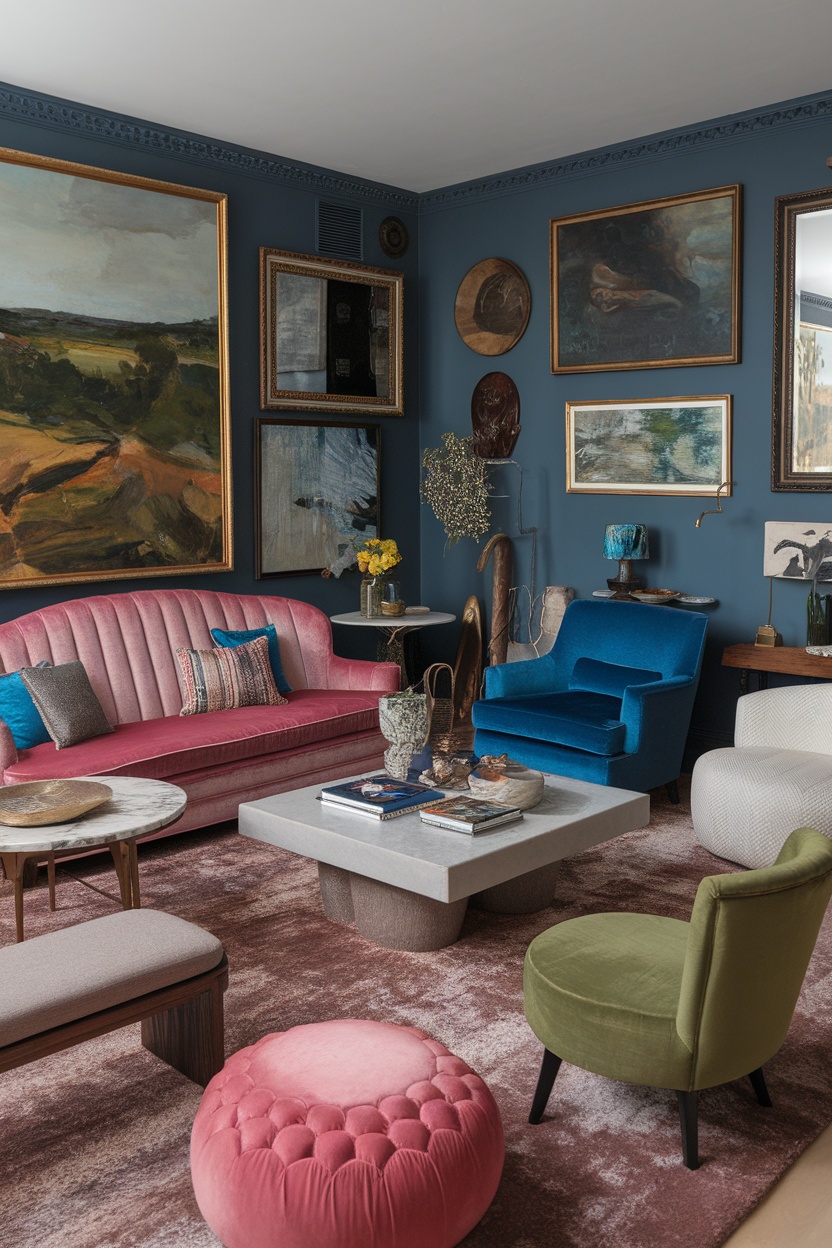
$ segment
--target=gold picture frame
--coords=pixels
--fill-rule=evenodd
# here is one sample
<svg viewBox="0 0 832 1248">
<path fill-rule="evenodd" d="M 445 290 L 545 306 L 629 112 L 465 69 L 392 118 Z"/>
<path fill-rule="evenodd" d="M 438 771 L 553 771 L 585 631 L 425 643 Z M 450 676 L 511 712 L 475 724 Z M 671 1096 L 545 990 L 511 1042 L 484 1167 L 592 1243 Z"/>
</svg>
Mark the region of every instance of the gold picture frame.
<svg viewBox="0 0 832 1248">
<path fill-rule="evenodd" d="M 737 363 L 740 359 L 740 278 L 741 186 L 735 185 L 552 219 L 550 223 L 551 372 L 566 373 Z"/>
<path fill-rule="evenodd" d="M 352 262 L 261 247 L 260 258 L 261 406 L 262 410 L 361 412 L 395 416 L 403 414 L 403 274 Z"/>
<path fill-rule="evenodd" d="M 732 395 L 716 395 L 640 400 L 607 400 L 566 403 L 566 489 L 571 493 L 662 495 L 701 497 L 726 497 L 731 494 Z"/>
<path fill-rule="evenodd" d="M 228 356 L 226 195 L 2 148 L 0 152 L 0 457 L 6 470 L 0 478 L 0 589 L 230 570 L 233 566 Z"/>
</svg>

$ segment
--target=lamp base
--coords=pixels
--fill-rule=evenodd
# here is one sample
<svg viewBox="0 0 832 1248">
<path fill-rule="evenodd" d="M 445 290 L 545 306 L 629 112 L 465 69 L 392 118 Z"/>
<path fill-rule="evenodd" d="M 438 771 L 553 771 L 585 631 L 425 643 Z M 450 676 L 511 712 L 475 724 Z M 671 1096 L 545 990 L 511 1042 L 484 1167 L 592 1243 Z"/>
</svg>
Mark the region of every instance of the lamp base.
<svg viewBox="0 0 832 1248">
<path fill-rule="evenodd" d="M 765 625 L 758 628 L 754 644 L 757 646 L 774 647 L 783 645 L 783 641 L 782 637 L 772 625 Z"/>
<path fill-rule="evenodd" d="M 614 579 L 607 578 L 607 584 L 608 588 L 613 591 L 612 599 L 637 601 L 632 596 L 632 590 L 642 590 L 644 587 L 644 580 L 640 578 L 630 578 L 625 580 L 616 578 Z"/>
</svg>

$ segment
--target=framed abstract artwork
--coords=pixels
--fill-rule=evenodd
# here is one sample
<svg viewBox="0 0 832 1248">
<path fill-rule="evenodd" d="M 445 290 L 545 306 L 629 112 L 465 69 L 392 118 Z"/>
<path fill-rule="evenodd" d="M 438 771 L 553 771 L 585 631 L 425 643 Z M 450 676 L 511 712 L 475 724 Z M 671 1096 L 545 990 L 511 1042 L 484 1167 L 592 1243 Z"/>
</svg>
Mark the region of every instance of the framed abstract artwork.
<svg viewBox="0 0 832 1248">
<path fill-rule="evenodd" d="M 366 411 L 381 415 L 403 414 L 403 274 L 360 264 L 262 247 L 260 253 L 261 408 L 341 412 Z"/>
<path fill-rule="evenodd" d="M 811 581 L 832 582 L 832 521 L 812 522 L 779 522 L 765 522 L 764 555 L 763 575 L 767 576 L 800 579 Z"/>
<path fill-rule="evenodd" d="M 580 493 L 667 495 L 714 497 L 722 485 L 722 498 L 731 494 L 731 395 L 648 400 L 566 403 L 567 492 Z"/>
<path fill-rule="evenodd" d="M 232 566 L 226 259 L 226 196 L 0 148 L 0 588 L 229 570 Z"/>
<path fill-rule="evenodd" d="M 731 186 L 554 219 L 550 223 L 551 309 L 551 368 L 554 374 L 740 362 L 740 185 Z"/>
<path fill-rule="evenodd" d="M 258 579 L 282 575 L 314 573 L 354 564 L 354 547 L 379 534 L 380 426 L 374 425 L 323 423 L 312 420 L 285 421 L 263 416 L 256 421 L 255 464 L 256 522 L 256 575 Z"/>
</svg>

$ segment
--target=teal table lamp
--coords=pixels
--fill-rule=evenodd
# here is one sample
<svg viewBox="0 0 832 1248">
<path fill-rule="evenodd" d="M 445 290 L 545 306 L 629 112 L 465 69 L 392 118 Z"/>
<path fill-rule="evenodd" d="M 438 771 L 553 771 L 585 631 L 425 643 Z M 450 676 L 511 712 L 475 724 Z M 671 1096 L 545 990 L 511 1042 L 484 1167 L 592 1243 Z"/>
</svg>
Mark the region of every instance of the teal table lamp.
<svg viewBox="0 0 832 1248">
<path fill-rule="evenodd" d="M 617 559 L 619 563 L 617 578 L 607 580 L 607 585 L 613 592 L 613 599 L 631 599 L 631 590 L 644 588 L 644 581 L 632 575 L 632 560 L 648 559 L 649 555 L 647 528 L 642 524 L 611 524 L 606 526 L 604 544 L 604 556 L 609 559 Z"/>
</svg>

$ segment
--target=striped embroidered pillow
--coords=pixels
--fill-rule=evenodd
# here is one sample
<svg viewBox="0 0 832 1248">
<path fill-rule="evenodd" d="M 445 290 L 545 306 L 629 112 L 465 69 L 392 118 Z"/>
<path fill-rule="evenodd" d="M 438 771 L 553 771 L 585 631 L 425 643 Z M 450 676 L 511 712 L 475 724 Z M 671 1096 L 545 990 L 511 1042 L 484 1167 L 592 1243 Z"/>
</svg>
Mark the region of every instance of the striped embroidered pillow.
<svg viewBox="0 0 832 1248">
<path fill-rule="evenodd" d="M 268 640 L 263 636 L 232 649 L 224 648 L 204 650 L 193 650 L 179 646 L 175 652 L 180 668 L 184 704 L 179 715 L 190 715 L 254 705 L 284 705 L 288 700 L 280 694 L 275 684 L 269 659 Z"/>
</svg>

